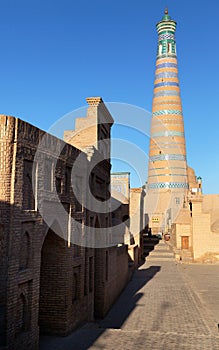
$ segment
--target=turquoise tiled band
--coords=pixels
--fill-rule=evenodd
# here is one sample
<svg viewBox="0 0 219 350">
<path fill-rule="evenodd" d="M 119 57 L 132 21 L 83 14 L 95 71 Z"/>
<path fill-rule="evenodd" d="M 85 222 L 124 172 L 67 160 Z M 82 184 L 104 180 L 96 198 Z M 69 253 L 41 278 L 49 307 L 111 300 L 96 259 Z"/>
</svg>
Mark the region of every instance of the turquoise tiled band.
<svg viewBox="0 0 219 350">
<path fill-rule="evenodd" d="M 150 189 L 154 189 L 171 188 L 183 188 L 188 189 L 188 183 L 174 182 L 162 182 L 160 183 L 154 183 L 148 184 L 148 188 Z"/>
<path fill-rule="evenodd" d="M 164 90 L 154 93 L 154 98 L 158 97 L 169 96 L 180 96 L 180 92 L 179 91 L 171 90 Z"/>
<path fill-rule="evenodd" d="M 178 74 L 174 72 L 163 72 L 155 75 L 155 79 L 168 78 L 176 78 L 174 77 L 178 78 Z"/>
<path fill-rule="evenodd" d="M 152 113 L 153 116 L 166 115 L 170 115 L 168 114 L 175 115 L 173 114 L 178 115 L 182 115 L 182 111 L 180 110 L 171 110 L 165 109 L 163 110 L 159 110 L 155 112 Z"/>
<path fill-rule="evenodd" d="M 154 88 L 165 86 L 175 86 L 179 87 L 179 83 L 173 82 L 161 82 L 163 83 L 158 83 L 154 85 Z"/>
<path fill-rule="evenodd" d="M 173 160 L 186 161 L 186 156 L 181 154 L 159 154 L 161 155 L 157 155 L 149 157 L 149 162 L 157 161 L 168 160 Z"/>
<path fill-rule="evenodd" d="M 165 68 L 177 68 L 177 64 L 175 63 L 166 62 L 164 63 L 158 64 L 156 67 L 156 69 Z"/>
</svg>

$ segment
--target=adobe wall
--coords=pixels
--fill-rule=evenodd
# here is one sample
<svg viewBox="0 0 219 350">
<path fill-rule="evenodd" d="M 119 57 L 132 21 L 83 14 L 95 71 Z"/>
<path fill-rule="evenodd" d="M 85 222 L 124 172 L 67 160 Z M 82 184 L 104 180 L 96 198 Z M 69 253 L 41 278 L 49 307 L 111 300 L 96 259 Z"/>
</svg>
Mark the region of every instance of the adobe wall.
<svg viewBox="0 0 219 350">
<path fill-rule="evenodd" d="M 192 217 L 193 239 L 193 246 L 194 260 L 201 258 L 204 254 L 208 253 L 212 253 L 219 254 L 219 234 L 211 231 L 211 213 L 204 213 L 202 210 L 202 199 L 192 201 Z"/>
<path fill-rule="evenodd" d="M 134 188 L 130 189 L 130 229 L 131 233 L 133 236 L 135 244 L 137 244 L 140 248 L 141 244 L 141 234 L 144 227 L 144 217 L 143 219 L 144 211 L 144 191 L 140 188 Z"/>
<path fill-rule="evenodd" d="M 178 249 L 181 249 L 182 242 L 181 240 L 183 236 L 185 236 L 189 237 L 189 248 L 193 247 L 192 246 L 192 240 L 191 225 L 187 224 L 174 224 L 175 228 L 172 232 L 171 230 L 171 244 L 173 241 L 174 246 Z"/>
</svg>

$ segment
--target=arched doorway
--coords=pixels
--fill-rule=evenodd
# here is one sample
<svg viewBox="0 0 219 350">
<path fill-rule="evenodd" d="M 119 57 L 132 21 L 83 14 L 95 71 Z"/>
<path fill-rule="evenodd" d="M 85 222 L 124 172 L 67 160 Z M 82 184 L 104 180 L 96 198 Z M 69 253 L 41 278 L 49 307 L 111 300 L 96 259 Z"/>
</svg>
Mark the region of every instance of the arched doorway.
<svg viewBox="0 0 219 350">
<path fill-rule="evenodd" d="M 66 314 L 67 310 L 66 305 L 66 294 L 68 290 L 67 281 L 67 268 L 68 264 L 66 243 L 62 238 L 55 234 L 53 230 L 50 228 L 46 236 L 41 252 L 40 286 L 39 307 L 39 326 L 41 334 L 61 334 L 65 333 L 66 327 Z"/>
</svg>

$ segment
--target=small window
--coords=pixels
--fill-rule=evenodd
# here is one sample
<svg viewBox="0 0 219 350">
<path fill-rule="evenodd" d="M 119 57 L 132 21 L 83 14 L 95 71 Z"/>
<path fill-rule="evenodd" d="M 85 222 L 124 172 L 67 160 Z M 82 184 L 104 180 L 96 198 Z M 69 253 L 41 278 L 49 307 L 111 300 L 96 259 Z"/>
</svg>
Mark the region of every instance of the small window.
<svg viewBox="0 0 219 350">
<path fill-rule="evenodd" d="M 179 205 L 180 203 L 180 199 L 181 198 L 177 197 L 175 199 L 176 204 Z"/>
</svg>

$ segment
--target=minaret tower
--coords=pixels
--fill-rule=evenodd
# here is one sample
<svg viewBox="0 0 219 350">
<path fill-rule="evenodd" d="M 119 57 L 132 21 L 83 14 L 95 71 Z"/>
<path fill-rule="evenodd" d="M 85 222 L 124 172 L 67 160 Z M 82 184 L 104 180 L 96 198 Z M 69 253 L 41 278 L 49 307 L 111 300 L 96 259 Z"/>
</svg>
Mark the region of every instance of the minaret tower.
<svg viewBox="0 0 219 350">
<path fill-rule="evenodd" d="M 157 23 L 158 41 L 153 101 L 150 142 L 146 207 L 146 211 L 149 216 L 149 225 L 155 233 L 161 230 L 166 231 L 176 215 L 183 205 L 184 200 L 188 187 L 188 183 L 186 153 L 182 107 L 179 84 L 175 37 L 176 23 L 169 15 L 167 8 L 161 21 Z"/>
</svg>

